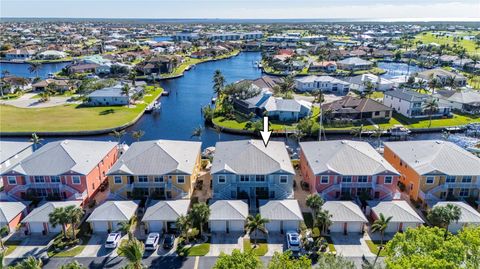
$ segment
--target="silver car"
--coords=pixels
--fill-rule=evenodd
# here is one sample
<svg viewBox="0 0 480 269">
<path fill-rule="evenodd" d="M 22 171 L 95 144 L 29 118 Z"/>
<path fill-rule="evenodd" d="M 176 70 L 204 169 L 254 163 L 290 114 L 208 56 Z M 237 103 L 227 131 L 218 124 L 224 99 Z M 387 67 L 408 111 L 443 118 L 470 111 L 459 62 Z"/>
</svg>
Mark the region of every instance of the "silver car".
<svg viewBox="0 0 480 269">
<path fill-rule="evenodd" d="M 149 250 L 154 251 L 157 249 L 160 238 L 160 234 L 158 233 L 150 233 L 147 238 L 145 242 L 145 250 Z"/>
</svg>

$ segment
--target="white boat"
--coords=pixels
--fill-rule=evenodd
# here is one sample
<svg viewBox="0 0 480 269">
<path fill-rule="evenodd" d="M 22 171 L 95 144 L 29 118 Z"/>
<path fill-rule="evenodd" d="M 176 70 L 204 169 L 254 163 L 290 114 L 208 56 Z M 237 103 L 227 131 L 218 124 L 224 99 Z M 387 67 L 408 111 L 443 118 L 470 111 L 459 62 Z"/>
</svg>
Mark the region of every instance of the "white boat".
<svg viewBox="0 0 480 269">
<path fill-rule="evenodd" d="M 145 112 L 147 113 L 151 113 L 155 111 L 160 109 L 161 107 L 161 103 L 156 101 L 150 104 L 145 108 Z"/>
<path fill-rule="evenodd" d="M 389 131 L 389 132 L 391 136 L 400 137 L 404 137 L 408 136 L 411 132 L 410 130 L 402 125 L 394 125 Z"/>
</svg>

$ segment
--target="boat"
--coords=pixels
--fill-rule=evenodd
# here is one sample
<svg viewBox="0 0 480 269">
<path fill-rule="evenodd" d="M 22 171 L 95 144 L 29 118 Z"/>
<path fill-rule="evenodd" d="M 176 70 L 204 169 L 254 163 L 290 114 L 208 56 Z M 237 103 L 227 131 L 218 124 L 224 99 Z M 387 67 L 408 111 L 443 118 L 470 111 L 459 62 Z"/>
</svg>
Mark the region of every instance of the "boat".
<svg viewBox="0 0 480 269">
<path fill-rule="evenodd" d="M 160 109 L 161 107 L 161 103 L 156 101 L 148 105 L 145 109 L 145 113 L 151 113 Z"/>
<path fill-rule="evenodd" d="M 191 69 L 191 65 L 188 65 L 185 70 L 185 71 L 189 71 Z"/>
<path fill-rule="evenodd" d="M 453 127 L 448 127 L 444 128 L 444 131 L 452 133 L 455 133 L 464 131 L 467 128 L 464 126 L 451 126 Z"/>
<path fill-rule="evenodd" d="M 412 132 L 407 128 L 402 125 L 394 125 L 393 127 L 388 130 L 388 132 L 390 135 L 392 137 L 400 139 L 405 138 Z"/>
<path fill-rule="evenodd" d="M 211 99 L 211 103 L 214 104 L 216 103 L 217 99 L 218 98 L 214 97 Z"/>
</svg>

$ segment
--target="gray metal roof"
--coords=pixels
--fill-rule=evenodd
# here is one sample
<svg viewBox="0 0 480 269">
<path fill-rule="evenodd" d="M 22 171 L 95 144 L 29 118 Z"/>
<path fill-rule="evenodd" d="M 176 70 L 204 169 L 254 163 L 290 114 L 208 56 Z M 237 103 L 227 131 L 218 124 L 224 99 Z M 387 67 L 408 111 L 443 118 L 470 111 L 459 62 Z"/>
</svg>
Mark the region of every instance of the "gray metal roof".
<svg viewBox="0 0 480 269">
<path fill-rule="evenodd" d="M 14 157 L 15 157 L 15 155 L 29 147 L 30 147 L 34 144 L 30 142 L 2 141 L 0 141 L 0 163 L 4 163 L 5 161 Z"/>
<path fill-rule="evenodd" d="M 54 211 L 55 208 L 58 208 L 65 207 L 73 205 L 77 207 L 80 207 L 81 203 L 81 201 L 57 201 L 53 202 L 48 202 L 36 208 L 31 212 L 21 221 L 22 223 L 37 222 L 49 222 L 49 214 Z"/>
<path fill-rule="evenodd" d="M 455 205 L 459 207 L 461 211 L 461 215 L 459 221 L 458 220 L 459 223 L 472 224 L 480 224 L 480 213 L 477 211 L 472 207 L 464 202 L 458 201 L 440 201 L 442 202 L 437 202 L 433 207 L 441 206 L 445 206 L 449 204 L 451 204 Z"/>
<path fill-rule="evenodd" d="M 424 223 L 423 219 L 419 215 L 406 201 L 402 200 L 395 200 L 393 201 L 369 201 L 368 203 L 374 213 L 379 217 L 381 213 L 386 217 L 392 216 L 391 222 L 414 223 Z"/>
<path fill-rule="evenodd" d="M 390 149 L 404 162 L 410 167 L 415 170 L 418 174 L 423 175 L 431 173 L 442 173 L 448 175 L 455 175 L 476 176 L 480 175 L 480 159 L 464 149 L 450 142 L 445 141 L 427 140 L 418 140 L 416 141 L 394 142 L 385 142 L 384 145 Z"/>
<path fill-rule="evenodd" d="M 294 99 L 285 99 L 273 97 L 271 97 L 261 106 L 263 107 L 268 111 L 274 111 L 295 112 L 300 112 L 301 110 L 301 106 L 302 106 L 300 102 Z"/>
<path fill-rule="evenodd" d="M 373 64 L 372 62 L 365 60 L 362 59 L 358 57 L 352 57 L 336 62 L 340 64 L 357 65 L 369 65 Z"/>
<path fill-rule="evenodd" d="M 245 220 L 248 215 L 248 204 L 241 200 L 217 200 L 210 205 L 211 214 L 209 220 Z"/>
<path fill-rule="evenodd" d="M 264 205 L 260 206 L 259 210 L 262 217 L 271 220 L 282 220 L 286 221 L 293 220 L 303 221 L 303 216 L 301 211 L 297 200 L 291 199 L 285 200 L 275 200 L 267 201 Z"/>
<path fill-rule="evenodd" d="M 304 142 L 300 143 L 301 150 L 306 158 L 310 167 L 315 175 L 326 173 L 336 173 L 342 175 L 373 175 L 386 173 L 389 174 L 399 174 L 395 168 L 388 162 L 367 142 L 346 140 L 335 140 L 333 141 L 326 141 Z"/>
<path fill-rule="evenodd" d="M 192 174 L 195 168 L 195 165 L 201 151 L 201 142 L 165 140 L 156 140 L 152 141 L 134 142 L 129 148 L 118 160 L 108 173 L 110 175 L 119 174 L 142 175 L 162 175 L 171 173 Z"/>
<path fill-rule="evenodd" d="M 291 174 L 295 173 L 292 165 L 284 142 L 270 141 L 267 147 L 264 146 L 263 141 L 259 140 L 237 140 L 239 141 L 217 142 L 214 159 L 212 164 L 211 173 L 213 174 L 222 172 L 249 175 L 264 175 L 282 171 Z"/>
<path fill-rule="evenodd" d="M 106 155 L 118 145 L 114 142 L 76 140 L 63 140 L 61 141 L 51 142 L 42 147 L 16 165 L 6 171 L 6 173 L 12 171 L 26 175 L 40 175 L 44 176 L 65 174 L 71 172 L 86 175 L 95 168 Z"/>
<path fill-rule="evenodd" d="M 4 224 L 8 223 L 12 220 L 19 214 L 26 209 L 26 205 L 21 202 L 0 202 L 0 223 Z"/>
<path fill-rule="evenodd" d="M 149 206 L 146 211 L 141 221 L 176 221 L 178 217 L 187 215 L 189 206 L 190 204 L 190 200 L 184 200 L 179 200 L 157 201 L 151 201 Z"/>
<path fill-rule="evenodd" d="M 134 216 L 136 211 L 138 207 L 138 201 L 107 201 L 97 207 L 94 210 L 88 218 L 86 222 L 103 221 L 115 221 L 120 222 L 129 220 Z"/>
<path fill-rule="evenodd" d="M 331 222 L 365 222 L 363 223 L 369 222 L 365 216 L 359 206 L 354 203 L 350 201 L 326 201 L 322 208 L 323 209 L 328 211 L 332 215 Z"/>
<path fill-rule="evenodd" d="M 413 90 L 399 89 L 401 90 L 396 90 L 388 91 L 384 92 L 385 96 L 390 96 L 404 100 L 410 102 L 420 102 L 429 98 L 429 96 L 427 95 L 412 91 Z"/>
</svg>

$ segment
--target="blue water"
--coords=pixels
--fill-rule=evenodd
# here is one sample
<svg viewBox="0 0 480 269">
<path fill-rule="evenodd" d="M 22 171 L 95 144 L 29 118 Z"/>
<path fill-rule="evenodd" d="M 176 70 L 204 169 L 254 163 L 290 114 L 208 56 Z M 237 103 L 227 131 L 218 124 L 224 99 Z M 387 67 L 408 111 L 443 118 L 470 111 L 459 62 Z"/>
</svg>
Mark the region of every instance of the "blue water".
<svg viewBox="0 0 480 269">
<path fill-rule="evenodd" d="M 30 64 L 14 63 L 0 63 L 0 72 L 7 69 L 10 73 L 10 75 L 27 78 L 32 78 L 36 77 L 36 73 L 31 73 L 29 70 Z M 48 63 L 42 64 L 38 72 L 38 77 L 44 78 L 48 77 L 48 73 L 55 73 L 61 71 L 61 69 L 70 64 L 70 62 L 63 62 L 61 63 Z"/>
<path fill-rule="evenodd" d="M 160 36 L 152 38 L 152 40 L 159 42 L 164 41 L 171 41 L 173 40 L 171 36 Z"/>
<path fill-rule="evenodd" d="M 387 71 L 388 72 L 380 76 L 388 79 L 396 76 L 403 76 L 412 74 L 418 72 L 424 71 L 425 69 L 420 67 L 416 65 L 411 65 L 408 68 L 408 64 L 404 63 L 388 62 L 378 62 L 377 65 L 378 67 Z"/>
</svg>

